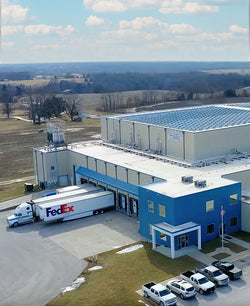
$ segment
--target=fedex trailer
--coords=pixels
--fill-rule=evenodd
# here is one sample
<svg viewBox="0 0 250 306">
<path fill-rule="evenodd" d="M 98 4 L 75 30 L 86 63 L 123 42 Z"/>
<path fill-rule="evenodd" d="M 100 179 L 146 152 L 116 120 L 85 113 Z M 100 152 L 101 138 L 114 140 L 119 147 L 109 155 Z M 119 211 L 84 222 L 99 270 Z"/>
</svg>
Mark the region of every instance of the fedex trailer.
<svg viewBox="0 0 250 306">
<path fill-rule="evenodd" d="M 97 214 L 102 213 L 107 210 L 110 210 L 114 208 L 114 194 L 109 191 L 101 191 L 99 192 L 79 195 L 71 198 L 63 198 L 56 201 L 49 201 L 42 204 L 35 204 L 28 202 L 23 203 L 16 208 L 14 215 L 7 217 L 7 222 L 10 227 L 14 226 L 14 227 L 18 226 L 22 224 L 34 222 L 37 218 L 45 222 L 60 222 L 65 221 L 72 220 Z"/>
</svg>

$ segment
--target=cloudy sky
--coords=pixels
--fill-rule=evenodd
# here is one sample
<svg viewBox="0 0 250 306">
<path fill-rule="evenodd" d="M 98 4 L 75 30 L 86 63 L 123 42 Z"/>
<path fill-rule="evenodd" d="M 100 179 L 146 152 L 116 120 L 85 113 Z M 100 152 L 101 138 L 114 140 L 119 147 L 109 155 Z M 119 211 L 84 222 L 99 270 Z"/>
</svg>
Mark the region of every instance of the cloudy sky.
<svg viewBox="0 0 250 306">
<path fill-rule="evenodd" d="M 79 61 L 228 61 L 248 61 L 248 0 L 2 0 L 2 63 L 66 62 Z"/>
</svg>

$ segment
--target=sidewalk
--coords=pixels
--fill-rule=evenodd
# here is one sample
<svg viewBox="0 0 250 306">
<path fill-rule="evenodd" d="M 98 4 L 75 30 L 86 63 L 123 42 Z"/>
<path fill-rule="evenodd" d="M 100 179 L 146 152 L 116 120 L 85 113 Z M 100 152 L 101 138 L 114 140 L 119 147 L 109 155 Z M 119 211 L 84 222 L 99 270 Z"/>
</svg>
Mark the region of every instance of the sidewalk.
<svg viewBox="0 0 250 306">
<path fill-rule="evenodd" d="M 42 197 L 43 194 L 47 192 L 44 189 L 43 191 L 31 193 L 27 195 L 20 197 L 19 197 L 12 199 L 6 201 L 0 202 L 0 211 L 3 211 L 13 209 L 20 204 L 24 202 L 29 201 L 32 199 L 36 199 Z"/>
<path fill-rule="evenodd" d="M 231 256 L 229 256 L 225 258 L 226 261 L 233 262 L 240 260 L 246 257 L 250 256 L 250 243 L 248 243 L 244 241 L 229 235 L 226 235 L 230 238 L 224 238 L 224 240 L 231 242 L 240 246 L 246 249 L 248 250 L 246 250 L 238 253 L 231 251 L 228 247 L 224 246 L 222 250 L 222 247 L 216 248 L 216 250 L 212 252 L 205 254 L 200 251 L 196 250 L 196 251 L 189 254 L 188 255 L 193 258 L 207 265 L 209 265 L 214 261 L 217 259 L 212 256 L 217 255 L 222 253 L 226 253 Z"/>
</svg>

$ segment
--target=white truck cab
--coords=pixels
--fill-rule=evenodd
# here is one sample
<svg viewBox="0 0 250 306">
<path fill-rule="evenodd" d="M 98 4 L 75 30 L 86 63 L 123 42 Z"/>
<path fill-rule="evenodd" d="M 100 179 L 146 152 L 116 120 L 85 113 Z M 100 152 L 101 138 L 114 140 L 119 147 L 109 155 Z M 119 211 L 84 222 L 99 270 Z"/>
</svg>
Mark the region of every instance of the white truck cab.
<svg viewBox="0 0 250 306">
<path fill-rule="evenodd" d="M 19 225 L 34 222 L 34 220 L 32 208 L 32 204 L 29 202 L 25 202 L 21 204 L 14 210 L 14 215 L 7 217 L 7 222 L 10 227 L 16 227 Z"/>
</svg>

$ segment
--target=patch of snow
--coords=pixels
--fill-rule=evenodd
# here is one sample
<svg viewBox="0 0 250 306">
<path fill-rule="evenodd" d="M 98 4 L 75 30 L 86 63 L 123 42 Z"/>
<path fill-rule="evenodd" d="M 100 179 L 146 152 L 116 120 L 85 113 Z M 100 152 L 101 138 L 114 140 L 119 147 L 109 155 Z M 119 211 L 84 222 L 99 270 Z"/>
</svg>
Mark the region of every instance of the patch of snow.
<svg viewBox="0 0 250 306">
<path fill-rule="evenodd" d="M 84 128 L 67 128 L 67 131 L 70 132 L 78 132 L 82 130 L 84 130 Z"/>
<path fill-rule="evenodd" d="M 136 245 L 129 247 L 115 253 L 118 254 L 122 254 L 132 252 L 137 250 L 143 248 L 143 245 Z"/>
<path fill-rule="evenodd" d="M 113 246 L 114 249 L 121 248 L 123 246 Z"/>
<path fill-rule="evenodd" d="M 97 139 L 101 139 L 101 134 L 94 134 L 96 135 L 91 135 L 91 138 Z"/>
<path fill-rule="evenodd" d="M 93 267 L 88 269 L 88 271 L 91 271 L 103 269 L 103 267 L 101 266 L 95 266 Z"/>
<path fill-rule="evenodd" d="M 81 284 L 85 282 L 85 277 L 79 277 L 81 278 L 78 278 L 74 281 L 73 281 L 71 285 L 66 287 L 67 288 L 62 289 L 62 294 L 66 294 L 64 293 L 77 289 Z"/>
</svg>

